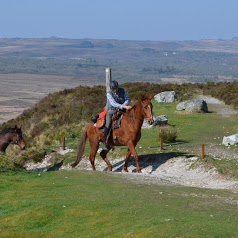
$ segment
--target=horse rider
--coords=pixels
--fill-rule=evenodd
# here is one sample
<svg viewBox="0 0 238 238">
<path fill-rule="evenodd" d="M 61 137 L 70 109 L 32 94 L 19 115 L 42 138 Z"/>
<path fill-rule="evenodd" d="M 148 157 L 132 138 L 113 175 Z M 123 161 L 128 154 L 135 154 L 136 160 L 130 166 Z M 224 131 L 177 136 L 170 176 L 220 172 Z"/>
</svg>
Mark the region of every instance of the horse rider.
<svg viewBox="0 0 238 238">
<path fill-rule="evenodd" d="M 106 117 L 106 123 L 104 129 L 104 141 L 102 150 L 108 150 L 108 146 L 107 139 L 111 126 L 112 122 L 112 117 L 118 109 L 122 110 L 127 110 L 131 109 L 131 106 L 129 106 L 130 100 L 130 99 L 127 92 L 124 88 L 119 87 L 119 85 L 117 81 L 113 80 L 110 83 L 110 90 L 111 91 L 107 92 L 107 97 L 106 112 L 107 110 Z"/>
</svg>

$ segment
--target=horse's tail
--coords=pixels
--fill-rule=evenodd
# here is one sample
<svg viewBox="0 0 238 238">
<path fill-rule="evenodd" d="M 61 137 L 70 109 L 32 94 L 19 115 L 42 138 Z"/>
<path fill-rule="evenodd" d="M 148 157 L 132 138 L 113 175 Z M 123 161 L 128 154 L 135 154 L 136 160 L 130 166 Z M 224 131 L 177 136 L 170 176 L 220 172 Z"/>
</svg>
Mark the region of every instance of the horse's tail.
<svg viewBox="0 0 238 238">
<path fill-rule="evenodd" d="M 78 152 L 76 161 L 72 164 L 71 165 L 72 167 L 76 167 L 82 159 L 82 158 L 84 151 L 87 138 L 87 133 L 88 125 L 83 133 L 82 138 L 81 136 L 81 141 L 78 147 Z"/>
</svg>

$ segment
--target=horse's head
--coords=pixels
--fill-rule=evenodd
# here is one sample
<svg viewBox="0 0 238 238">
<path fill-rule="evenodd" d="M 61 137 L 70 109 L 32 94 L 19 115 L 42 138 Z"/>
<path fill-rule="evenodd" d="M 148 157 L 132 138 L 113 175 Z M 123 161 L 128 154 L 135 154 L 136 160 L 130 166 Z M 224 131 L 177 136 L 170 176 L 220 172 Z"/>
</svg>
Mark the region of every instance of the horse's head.
<svg viewBox="0 0 238 238">
<path fill-rule="evenodd" d="M 23 137 L 23 132 L 22 134 L 21 126 L 19 129 L 16 125 L 13 131 L 10 136 L 11 140 L 12 143 L 18 145 L 22 150 L 26 149 L 26 143 Z"/>
<path fill-rule="evenodd" d="M 148 122 L 150 125 L 153 124 L 154 120 L 153 119 L 153 106 L 151 102 L 151 101 L 153 97 L 154 96 L 150 96 L 148 97 L 142 96 L 141 100 L 142 108 L 143 106 L 144 117 Z"/>
</svg>

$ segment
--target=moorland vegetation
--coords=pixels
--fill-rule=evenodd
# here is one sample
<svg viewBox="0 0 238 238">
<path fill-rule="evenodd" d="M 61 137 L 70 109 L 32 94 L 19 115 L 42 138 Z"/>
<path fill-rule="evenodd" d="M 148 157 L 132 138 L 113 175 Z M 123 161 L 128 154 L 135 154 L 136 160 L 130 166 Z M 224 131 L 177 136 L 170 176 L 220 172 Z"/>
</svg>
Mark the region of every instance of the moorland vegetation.
<svg viewBox="0 0 238 238">
<path fill-rule="evenodd" d="M 17 152 L 15 156 L 16 158 L 13 162 L 10 167 L 14 168 L 17 163 L 20 167 L 26 161 L 32 159 L 37 161 L 54 146 L 62 145 L 62 138 L 67 137 L 72 143 L 77 145 L 78 141 L 87 122 L 89 122 L 91 117 L 101 111 L 106 103 L 105 90 L 105 86 L 94 86 L 92 87 L 80 86 L 73 89 L 66 89 L 62 91 L 50 94 L 39 102 L 32 108 L 26 110 L 18 117 L 0 125 L 0 129 L 17 125 L 22 126 L 27 142 L 28 148 L 26 152 L 21 154 L 20 159 Z M 211 82 L 203 84 L 159 84 L 136 82 L 138 83 L 126 83 L 121 85 L 128 90 L 133 103 L 140 98 L 142 94 L 153 95 L 165 91 L 175 91 L 177 95 L 177 100 L 180 101 L 190 99 L 199 94 L 210 95 L 222 100 L 227 104 L 232 106 L 237 109 L 238 107 L 238 82 L 214 83 Z M 5 159 L 2 167 L 7 167 Z M 159 107 L 158 111 L 162 110 Z"/>
</svg>

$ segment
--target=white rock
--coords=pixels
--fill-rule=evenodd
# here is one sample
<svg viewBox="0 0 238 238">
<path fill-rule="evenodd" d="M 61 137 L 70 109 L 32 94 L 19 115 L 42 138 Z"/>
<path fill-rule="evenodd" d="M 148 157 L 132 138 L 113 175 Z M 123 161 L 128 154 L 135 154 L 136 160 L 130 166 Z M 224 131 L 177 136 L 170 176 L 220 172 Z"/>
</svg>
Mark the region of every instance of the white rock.
<svg viewBox="0 0 238 238">
<path fill-rule="evenodd" d="M 224 136 L 223 139 L 222 145 L 223 144 L 226 146 L 234 145 L 238 144 L 238 134 L 233 134 L 235 135 L 226 136 L 228 137 Z"/>
</svg>

